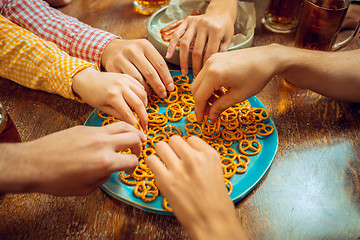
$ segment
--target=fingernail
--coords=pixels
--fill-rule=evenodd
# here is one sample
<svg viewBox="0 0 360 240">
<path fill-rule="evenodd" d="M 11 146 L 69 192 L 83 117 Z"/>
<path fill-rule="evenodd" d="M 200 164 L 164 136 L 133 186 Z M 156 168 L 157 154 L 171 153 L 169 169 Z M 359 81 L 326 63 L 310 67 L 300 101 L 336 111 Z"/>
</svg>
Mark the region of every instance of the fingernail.
<svg viewBox="0 0 360 240">
<path fill-rule="evenodd" d="M 147 136 L 143 131 L 143 140 L 146 141 L 147 140 Z"/>
<path fill-rule="evenodd" d="M 182 75 L 186 75 L 186 74 L 185 71 L 186 73 L 185 69 L 181 69 Z"/>
<path fill-rule="evenodd" d="M 167 58 L 168 59 L 170 55 L 169 52 L 167 52 L 165 58 Z"/>
<path fill-rule="evenodd" d="M 167 89 L 170 91 L 173 91 L 174 89 L 174 85 L 175 84 L 171 83 L 167 85 Z"/>
<path fill-rule="evenodd" d="M 159 95 L 160 98 L 165 98 L 167 94 L 165 90 L 164 92 Z"/>
</svg>

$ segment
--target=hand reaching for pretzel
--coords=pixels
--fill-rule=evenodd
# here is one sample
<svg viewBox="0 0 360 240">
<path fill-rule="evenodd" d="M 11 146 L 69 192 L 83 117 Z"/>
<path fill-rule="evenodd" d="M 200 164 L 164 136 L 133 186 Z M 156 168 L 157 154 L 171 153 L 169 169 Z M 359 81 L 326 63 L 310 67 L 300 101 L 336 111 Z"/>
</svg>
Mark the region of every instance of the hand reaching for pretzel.
<svg viewBox="0 0 360 240">
<path fill-rule="evenodd" d="M 166 58 L 169 59 L 173 56 L 176 46 L 180 46 L 180 63 L 182 74 L 187 74 L 189 66 L 188 61 L 190 48 L 192 48 L 192 65 L 194 76 L 198 74 L 201 69 L 204 62 L 214 53 L 227 51 L 234 33 L 234 24 L 236 17 L 236 7 L 237 1 L 233 0 L 227 0 L 229 3 L 224 4 L 224 0 L 212 0 L 207 8 L 205 14 L 200 15 L 196 12 L 162 29 L 163 33 L 162 34 L 164 41 L 169 41 L 169 46 L 167 51 Z"/>
</svg>

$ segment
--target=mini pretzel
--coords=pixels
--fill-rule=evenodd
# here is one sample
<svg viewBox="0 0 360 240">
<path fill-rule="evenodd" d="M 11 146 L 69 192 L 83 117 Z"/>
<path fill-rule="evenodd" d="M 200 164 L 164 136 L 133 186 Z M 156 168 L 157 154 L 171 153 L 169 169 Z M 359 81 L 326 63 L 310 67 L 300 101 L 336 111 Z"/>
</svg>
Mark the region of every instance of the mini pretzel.
<svg viewBox="0 0 360 240">
<path fill-rule="evenodd" d="M 181 130 L 177 127 L 173 125 L 168 125 L 164 126 L 161 130 L 161 132 L 165 135 L 166 135 L 167 138 L 169 138 L 173 135 L 178 135 L 182 136 L 183 135 Z"/>
<path fill-rule="evenodd" d="M 154 148 L 146 148 L 142 150 L 143 157 L 146 158 L 150 156 L 155 154 L 155 152 Z"/>
<path fill-rule="evenodd" d="M 210 121 L 206 115 L 202 124 L 202 130 L 204 133 L 205 134 L 210 136 L 216 133 L 219 133 L 220 131 L 220 119 L 218 119 L 214 122 L 215 121 Z"/>
<path fill-rule="evenodd" d="M 233 186 L 230 180 L 226 178 L 224 178 L 226 188 L 227 188 L 229 196 L 230 194 L 231 196 L 231 194 L 233 190 Z"/>
<path fill-rule="evenodd" d="M 134 194 L 139 197 L 144 201 L 146 202 L 150 202 L 154 200 L 158 196 L 159 192 L 153 181 L 141 181 L 136 184 L 134 190 Z"/>
<path fill-rule="evenodd" d="M 267 136 L 271 134 L 274 130 L 273 126 L 268 124 L 258 123 L 256 127 L 257 131 L 256 132 L 257 135 L 263 136 Z"/>
<path fill-rule="evenodd" d="M 102 118 L 106 119 L 110 117 L 109 115 L 103 112 L 98 110 L 97 112 L 98 116 L 100 116 Z"/>
<path fill-rule="evenodd" d="M 247 171 L 248 166 L 250 162 L 250 161 L 249 157 L 240 154 L 236 156 L 236 158 L 238 162 L 236 165 L 237 167 L 237 173 L 243 173 Z"/>
<path fill-rule="evenodd" d="M 127 175 L 126 173 L 122 171 L 120 174 L 120 179 L 125 183 L 129 185 L 136 185 L 137 181 L 132 175 Z"/>
<path fill-rule="evenodd" d="M 132 172 L 132 176 L 136 179 L 153 178 L 154 178 L 154 174 L 150 171 L 145 171 L 139 167 L 139 164 L 135 169 L 133 173 Z"/>
<path fill-rule="evenodd" d="M 156 144 L 154 143 L 157 143 L 161 141 L 163 141 L 167 142 L 168 141 L 167 137 L 163 134 L 157 134 L 159 135 L 155 135 L 151 140 L 151 145 L 154 149 Z"/>
<path fill-rule="evenodd" d="M 228 179 L 232 177 L 237 171 L 237 166 L 234 161 L 234 160 L 227 158 L 222 158 L 221 160 L 223 171 L 224 178 L 228 178 Z"/>
<path fill-rule="evenodd" d="M 241 140 L 239 143 L 239 149 L 241 153 L 247 155 L 252 155 L 250 156 L 256 155 L 261 151 L 261 147 L 260 143 L 256 140 Z"/>
<path fill-rule="evenodd" d="M 162 203 L 165 210 L 169 212 L 173 212 L 172 208 L 168 205 L 168 202 L 166 198 L 164 196 L 163 202 Z"/>
<path fill-rule="evenodd" d="M 269 119 L 269 115 L 266 109 L 260 108 L 253 108 L 251 109 L 255 116 L 255 122 L 261 122 L 265 120 Z"/>
<path fill-rule="evenodd" d="M 192 114 L 188 114 L 186 117 L 186 118 L 190 123 L 194 123 L 197 122 L 197 121 L 195 113 L 190 113 Z"/>
<path fill-rule="evenodd" d="M 227 122 L 225 123 L 235 121 L 237 119 L 238 113 L 235 109 L 231 108 L 229 108 L 227 109 L 221 113 L 220 117 L 222 121 Z"/>
<path fill-rule="evenodd" d="M 189 83 L 190 82 L 190 78 L 186 75 L 181 75 L 179 76 L 174 76 L 173 79 L 174 83 L 177 84 Z"/>
<path fill-rule="evenodd" d="M 185 130 L 186 130 L 188 134 L 195 135 L 199 136 L 199 138 L 202 134 L 201 130 L 201 126 L 199 124 L 195 123 L 189 123 L 185 125 Z"/>
<path fill-rule="evenodd" d="M 182 118 L 184 114 L 183 110 L 180 104 L 178 103 L 173 103 L 169 105 L 168 105 L 165 111 L 165 116 L 170 120 L 175 122 L 176 121 L 180 121 Z"/>
<path fill-rule="evenodd" d="M 164 126 L 168 121 L 168 120 L 163 114 L 159 113 L 149 113 L 148 115 L 148 119 L 149 125 Z"/>
</svg>

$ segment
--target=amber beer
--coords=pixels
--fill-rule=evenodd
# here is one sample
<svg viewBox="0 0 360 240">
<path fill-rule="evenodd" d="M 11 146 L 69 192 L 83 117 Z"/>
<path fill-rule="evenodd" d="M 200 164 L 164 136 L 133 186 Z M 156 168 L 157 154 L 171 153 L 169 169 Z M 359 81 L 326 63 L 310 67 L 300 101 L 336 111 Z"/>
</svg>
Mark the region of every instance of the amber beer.
<svg viewBox="0 0 360 240">
<path fill-rule="evenodd" d="M 340 28 L 349 6 L 349 1 L 343 0 L 305 0 L 304 5 L 297 29 L 295 41 L 295 45 L 300 48 L 313 49 L 317 50 L 330 51 L 337 38 Z"/>
<path fill-rule="evenodd" d="M 2 105 L 0 103 L 0 143 L 9 142 L 21 142 L 21 139 L 15 126 L 12 121 L 10 117 L 6 112 Z"/>
<path fill-rule="evenodd" d="M 270 0 L 266 12 L 265 10 L 265 15 L 262 21 L 265 27 L 274 32 L 286 33 L 294 31 L 296 29 L 300 12 L 301 10 L 303 0 Z"/>
<path fill-rule="evenodd" d="M 134 4 L 134 9 L 135 11 L 144 15 L 149 15 L 156 11 L 167 4 L 168 4 L 170 0 L 136 0 L 132 3 Z"/>
</svg>

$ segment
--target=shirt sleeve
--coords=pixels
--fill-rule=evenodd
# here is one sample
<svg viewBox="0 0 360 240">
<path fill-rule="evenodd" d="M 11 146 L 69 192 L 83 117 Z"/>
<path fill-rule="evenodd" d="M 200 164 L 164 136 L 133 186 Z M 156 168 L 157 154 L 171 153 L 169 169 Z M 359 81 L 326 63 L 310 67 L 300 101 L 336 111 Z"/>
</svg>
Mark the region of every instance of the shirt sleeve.
<svg viewBox="0 0 360 240">
<path fill-rule="evenodd" d="M 83 102 L 81 99 L 77 98 L 72 89 L 72 79 L 75 74 L 84 69 L 90 67 L 97 69 L 96 64 L 87 62 L 84 60 L 70 56 L 58 48 L 54 43 L 46 41 L 26 30 L 16 25 L 0 15 L 0 76 L 14 81 L 22 85 L 30 88 L 58 94 L 64 97 L 77 100 Z"/>
<path fill-rule="evenodd" d="M 53 42 L 61 49 L 75 57 L 81 58 L 90 62 L 95 62 L 100 68 L 101 64 L 101 57 L 104 50 L 108 43 L 112 40 L 119 37 L 113 34 L 90 26 L 81 22 L 77 19 L 64 14 L 64 13 L 49 6 L 45 1 L 39 0 L 0 0 L 0 14 L 2 15 L 14 23 L 34 33 L 45 40 Z"/>
</svg>

